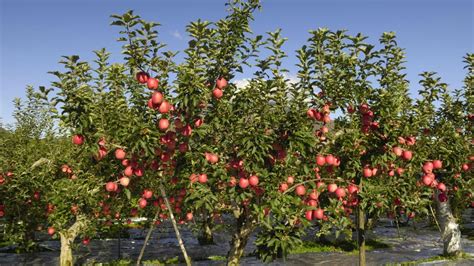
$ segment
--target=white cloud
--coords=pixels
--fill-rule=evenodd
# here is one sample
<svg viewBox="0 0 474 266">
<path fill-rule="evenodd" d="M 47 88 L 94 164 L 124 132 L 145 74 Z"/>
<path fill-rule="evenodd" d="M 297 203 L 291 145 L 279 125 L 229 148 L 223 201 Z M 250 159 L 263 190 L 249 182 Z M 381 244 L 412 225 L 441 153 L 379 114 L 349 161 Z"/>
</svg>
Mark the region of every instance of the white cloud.
<svg viewBox="0 0 474 266">
<path fill-rule="evenodd" d="M 182 40 L 183 38 L 183 36 L 179 33 L 180 32 L 176 30 L 171 33 L 173 37 L 175 37 L 177 39 Z"/>
<path fill-rule="evenodd" d="M 233 81 L 237 88 L 243 88 L 249 84 L 250 79 L 248 78 L 242 78 L 244 79 L 240 79 Z M 283 73 L 284 78 L 288 80 L 287 83 L 297 83 L 298 81 L 297 75 L 284 73 L 284 75 Z"/>
</svg>

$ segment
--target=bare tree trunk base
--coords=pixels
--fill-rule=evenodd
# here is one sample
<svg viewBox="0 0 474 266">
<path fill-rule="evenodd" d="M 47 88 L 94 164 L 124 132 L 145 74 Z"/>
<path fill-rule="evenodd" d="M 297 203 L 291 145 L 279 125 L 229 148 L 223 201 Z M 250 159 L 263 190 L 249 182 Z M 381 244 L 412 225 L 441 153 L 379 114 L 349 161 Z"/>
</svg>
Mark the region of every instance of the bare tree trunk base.
<svg viewBox="0 0 474 266">
<path fill-rule="evenodd" d="M 456 257 L 462 255 L 461 237 L 461 233 L 459 225 L 453 215 L 450 207 L 449 200 L 444 202 L 440 202 L 439 200 L 436 200 L 437 204 L 438 214 L 439 223 L 441 228 L 442 233 L 443 245 L 443 252 L 444 256 Z"/>
</svg>

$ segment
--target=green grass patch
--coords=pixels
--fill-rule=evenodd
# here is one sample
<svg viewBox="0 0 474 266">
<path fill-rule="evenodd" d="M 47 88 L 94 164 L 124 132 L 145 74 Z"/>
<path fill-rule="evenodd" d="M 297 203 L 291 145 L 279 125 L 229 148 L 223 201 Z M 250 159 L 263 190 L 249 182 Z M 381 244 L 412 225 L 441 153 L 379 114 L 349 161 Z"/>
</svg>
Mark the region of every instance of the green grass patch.
<svg viewBox="0 0 474 266">
<path fill-rule="evenodd" d="M 344 241 L 336 243 L 327 242 L 323 241 L 315 242 L 317 241 L 305 241 L 302 245 L 294 249 L 289 253 L 294 254 L 298 254 L 316 252 L 345 252 L 354 253 L 358 252 L 358 247 L 357 242 L 353 241 Z M 366 250 L 369 251 L 377 249 L 382 249 L 391 247 L 387 244 L 376 240 L 366 240 Z"/>
<path fill-rule="evenodd" d="M 225 261 L 226 259 L 226 257 L 224 256 L 209 256 L 208 259 L 214 261 Z"/>
</svg>

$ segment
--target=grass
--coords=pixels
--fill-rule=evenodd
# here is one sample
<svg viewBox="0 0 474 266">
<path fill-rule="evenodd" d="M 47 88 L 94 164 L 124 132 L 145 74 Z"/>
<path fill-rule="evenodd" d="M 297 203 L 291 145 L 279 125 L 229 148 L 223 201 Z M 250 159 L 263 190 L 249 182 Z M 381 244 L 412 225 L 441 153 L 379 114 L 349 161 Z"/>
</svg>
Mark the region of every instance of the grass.
<svg viewBox="0 0 474 266">
<path fill-rule="evenodd" d="M 337 243 L 323 242 L 309 241 L 305 241 L 302 245 L 296 248 L 289 253 L 294 254 L 298 254 L 316 252 L 345 252 L 354 253 L 358 252 L 358 247 L 357 242 L 353 241 L 345 241 Z M 377 249 L 389 248 L 391 245 L 375 240 L 366 240 L 366 251 L 369 251 Z"/>
<path fill-rule="evenodd" d="M 473 258 L 472 256 L 466 253 L 463 252 L 456 256 L 447 256 L 439 255 L 427 258 L 412 261 L 408 261 L 399 263 L 392 263 L 386 264 L 387 266 L 398 265 L 403 266 L 407 266 L 418 265 L 424 263 L 438 261 L 443 261 L 447 260 L 454 261 L 464 259 L 468 259 Z"/>
<path fill-rule="evenodd" d="M 209 256 L 208 259 L 214 261 L 225 261 L 226 259 L 226 257 L 224 256 Z"/>
</svg>

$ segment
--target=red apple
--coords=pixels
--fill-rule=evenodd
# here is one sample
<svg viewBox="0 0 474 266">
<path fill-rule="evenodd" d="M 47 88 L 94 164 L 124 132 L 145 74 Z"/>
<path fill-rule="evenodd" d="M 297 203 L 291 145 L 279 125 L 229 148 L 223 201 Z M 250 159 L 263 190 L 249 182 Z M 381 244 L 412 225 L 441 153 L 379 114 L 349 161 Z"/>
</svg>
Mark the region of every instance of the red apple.
<svg viewBox="0 0 474 266">
<path fill-rule="evenodd" d="M 446 190 L 446 185 L 443 183 L 438 183 L 437 188 L 439 190 L 443 192 L 447 191 Z"/>
<path fill-rule="evenodd" d="M 147 206 L 147 200 L 143 198 L 142 197 L 139 201 L 139 207 L 143 209 L 144 208 Z"/>
<path fill-rule="evenodd" d="M 163 94 L 160 92 L 154 92 L 151 97 L 152 103 L 154 105 L 158 105 L 162 103 L 163 101 Z"/>
<path fill-rule="evenodd" d="M 167 101 L 163 101 L 160 105 L 158 111 L 159 109 L 159 112 L 163 114 L 167 113 L 171 110 L 171 106 L 169 102 Z"/>
<path fill-rule="evenodd" d="M 316 155 L 316 164 L 320 166 L 324 166 L 326 163 L 326 157 L 322 155 L 318 155 L 317 157 Z"/>
<path fill-rule="evenodd" d="M 217 88 L 216 87 L 213 91 L 213 95 L 216 99 L 220 99 L 223 95 L 223 91 L 221 89 Z"/>
<path fill-rule="evenodd" d="M 334 193 L 337 189 L 338 188 L 337 184 L 331 183 L 333 184 L 329 184 L 328 186 L 328 190 L 330 193 Z"/>
<path fill-rule="evenodd" d="M 290 185 L 294 183 L 294 177 L 292 176 L 288 176 L 287 179 L 287 183 L 290 184 Z"/>
<path fill-rule="evenodd" d="M 142 84 L 147 83 L 148 79 L 149 79 L 149 75 L 147 73 L 143 72 L 138 72 L 136 75 L 136 80 L 140 83 Z"/>
<path fill-rule="evenodd" d="M 158 87 L 159 83 L 158 79 L 154 78 L 148 78 L 147 83 L 147 87 L 152 90 L 156 90 Z"/>
<path fill-rule="evenodd" d="M 207 174 L 200 174 L 198 177 L 198 182 L 203 184 L 207 182 L 208 181 L 208 177 Z"/>
<path fill-rule="evenodd" d="M 306 194 L 306 189 L 304 185 L 298 185 L 295 190 L 296 194 L 300 196 L 302 196 Z"/>
<path fill-rule="evenodd" d="M 191 221 L 193 218 L 193 213 L 192 212 L 188 212 L 186 215 L 186 219 L 187 221 Z"/>
<path fill-rule="evenodd" d="M 158 126 L 161 131 L 165 131 L 169 126 L 170 125 L 169 120 L 165 118 L 161 118 L 159 121 L 159 122 Z"/>
<path fill-rule="evenodd" d="M 217 88 L 222 89 L 224 89 L 228 84 L 227 80 L 225 78 L 221 77 L 217 79 L 216 84 Z"/>
<path fill-rule="evenodd" d="M 325 158 L 325 162 L 330 165 L 333 165 L 335 162 L 335 157 L 332 155 L 327 155 Z"/>
<path fill-rule="evenodd" d="M 53 227 L 48 227 L 47 232 L 50 236 L 54 235 L 55 233 L 55 228 Z"/>
<path fill-rule="evenodd" d="M 131 177 L 133 174 L 133 170 L 132 166 L 127 166 L 124 171 L 124 175 L 128 177 Z"/>
<path fill-rule="evenodd" d="M 363 176 L 367 178 L 372 176 L 373 172 L 371 171 L 373 170 L 368 167 L 365 167 L 363 170 Z"/>
<path fill-rule="evenodd" d="M 72 143 L 76 145 L 82 145 L 84 143 L 84 139 L 85 139 L 83 135 L 77 134 L 73 136 L 72 139 Z"/>
<path fill-rule="evenodd" d="M 249 184 L 254 187 L 258 185 L 259 181 L 259 178 L 255 175 L 251 175 L 253 176 L 250 176 L 249 180 Z"/>
<path fill-rule="evenodd" d="M 338 187 L 335 191 L 335 193 L 338 198 L 342 198 L 346 196 L 346 192 L 344 188 L 339 187 L 339 189 Z"/>
<path fill-rule="evenodd" d="M 149 199 L 153 196 L 153 192 L 151 190 L 147 189 L 146 188 L 143 192 L 143 198 L 148 199 Z"/>
<path fill-rule="evenodd" d="M 324 210 L 319 208 L 315 210 L 313 210 L 313 217 L 320 220 L 324 218 Z"/>
<path fill-rule="evenodd" d="M 407 161 L 412 159 L 412 155 L 413 155 L 411 151 L 407 150 L 404 150 L 402 154 L 402 158 L 405 160 L 407 160 Z"/>
<path fill-rule="evenodd" d="M 106 190 L 109 192 L 113 192 L 117 191 L 118 187 L 117 183 L 110 181 L 111 182 L 107 182 L 106 185 Z"/>
<path fill-rule="evenodd" d="M 434 160 L 433 163 L 433 168 L 436 169 L 441 169 L 442 167 L 442 161 L 440 160 Z"/>
<path fill-rule="evenodd" d="M 120 184 L 125 187 L 127 187 L 129 184 L 130 183 L 130 179 L 127 177 L 121 177 L 119 180 Z"/>
<path fill-rule="evenodd" d="M 313 220 L 313 211 L 311 210 L 309 210 L 305 212 L 305 218 L 310 221 Z"/>
<path fill-rule="evenodd" d="M 397 146 L 395 147 L 393 147 L 392 150 L 395 155 L 399 157 L 402 156 L 403 150 L 403 149 Z"/>
<path fill-rule="evenodd" d="M 422 168 L 423 168 L 423 172 L 426 173 L 430 173 L 434 170 L 433 169 L 434 166 L 432 162 L 425 162 Z"/>
<path fill-rule="evenodd" d="M 239 186 L 243 189 L 247 188 L 249 185 L 249 180 L 246 178 L 240 178 L 239 181 Z"/>
<path fill-rule="evenodd" d="M 119 148 L 120 149 L 116 149 L 115 151 L 115 155 L 116 159 L 121 160 L 125 159 L 126 156 L 126 152 L 124 150 Z"/>
<path fill-rule="evenodd" d="M 279 190 L 281 192 L 282 192 L 286 191 L 289 187 L 287 183 L 282 183 L 281 185 L 280 183 Z"/>
</svg>

